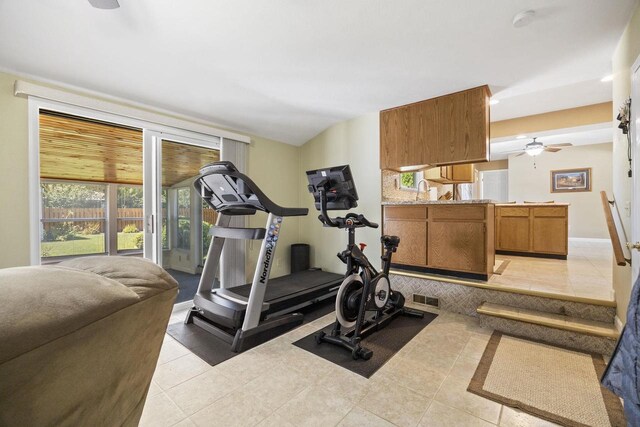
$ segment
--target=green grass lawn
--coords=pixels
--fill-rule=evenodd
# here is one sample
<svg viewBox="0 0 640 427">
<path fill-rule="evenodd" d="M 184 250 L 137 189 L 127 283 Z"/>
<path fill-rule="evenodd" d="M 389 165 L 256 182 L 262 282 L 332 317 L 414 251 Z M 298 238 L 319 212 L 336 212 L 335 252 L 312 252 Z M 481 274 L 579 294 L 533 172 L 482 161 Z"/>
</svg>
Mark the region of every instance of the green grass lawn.
<svg viewBox="0 0 640 427">
<path fill-rule="evenodd" d="M 42 257 L 54 257 L 93 254 L 105 253 L 105 234 L 96 234 L 94 235 L 75 235 L 76 239 L 65 241 L 41 242 L 41 251 Z M 118 250 L 127 250 L 138 249 L 135 244 L 136 236 L 144 234 L 141 232 L 136 233 L 118 233 Z"/>
</svg>

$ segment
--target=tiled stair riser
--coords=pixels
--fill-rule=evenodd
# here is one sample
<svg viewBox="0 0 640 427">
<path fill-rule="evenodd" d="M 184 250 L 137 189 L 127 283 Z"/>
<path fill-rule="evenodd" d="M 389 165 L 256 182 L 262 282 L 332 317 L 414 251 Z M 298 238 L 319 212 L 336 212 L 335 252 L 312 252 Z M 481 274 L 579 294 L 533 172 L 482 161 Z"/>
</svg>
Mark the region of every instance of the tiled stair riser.
<svg viewBox="0 0 640 427">
<path fill-rule="evenodd" d="M 558 329 L 525 322 L 480 314 L 478 314 L 479 320 L 482 326 L 494 329 L 512 335 L 519 336 L 555 345 L 598 354 L 611 355 L 615 349 L 616 341 L 612 339 L 584 334 L 577 332 Z"/>
<path fill-rule="evenodd" d="M 440 309 L 451 311 L 474 317 L 478 316 L 476 310 L 483 302 L 488 302 L 520 308 L 524 308 L 602 322 L 613 323 L 616 312 L 614 307 L 555 299 L 481 288 L 452 283 L 419 278 L 395 274 L 390 274 L 393 289 L 400 291 L 409 301 L 414 293 L 438 298 L 440 302 Z"/>
</svg>

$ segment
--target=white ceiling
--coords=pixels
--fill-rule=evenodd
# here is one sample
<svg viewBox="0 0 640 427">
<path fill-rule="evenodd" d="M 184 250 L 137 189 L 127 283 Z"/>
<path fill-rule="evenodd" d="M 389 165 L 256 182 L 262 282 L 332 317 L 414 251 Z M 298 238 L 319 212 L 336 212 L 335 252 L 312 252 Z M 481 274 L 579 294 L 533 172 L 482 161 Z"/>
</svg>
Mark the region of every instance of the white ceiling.
<svg viewBox="0 0 640 427">
<path fill-rule="evenodd" d="M 86 0 L 0 0 L 0 68 L 96 91 L 207 120 L 235 129 L 299 145 L 334 123 L 367 113 L 488 83 L 501 103 L 492 108 L 492 120 L 497 120 L 611 100 L 611 86 L 598 80 L 611 72 L 611 56 L 636 0 L 386 0 L 230 0 L 120 0 L 121 8 L 114 10 L 94 10 Z M 530 26 L 517 29 L 510 24 L 515 13 L 525 9 L 535 9 L 537 18 Z"/>
<path fill-rule="evenodd" d="M 491 160 L 507 159 L 510 154 L 517 154 L 520 150 L 524 150 L 526 144 L 532 142 L 533 137 L 537 137 L 537 142 L 542 142 L 545 146 L 557 144 L 569 143 L 573 146 L 589 145 L 593 144 L 608 143 L 612 143 L 612 121 L 596 124 L 564 129 L 559 129 L 526 135 L 526 138 L 518 139 L 511 137 L 497 138 L 491 140 Z M 546 152 L 540 155 L 554 155 Z M 566 149 L 572 147 L 561 147 L 559 148 Z"/>
</svg>

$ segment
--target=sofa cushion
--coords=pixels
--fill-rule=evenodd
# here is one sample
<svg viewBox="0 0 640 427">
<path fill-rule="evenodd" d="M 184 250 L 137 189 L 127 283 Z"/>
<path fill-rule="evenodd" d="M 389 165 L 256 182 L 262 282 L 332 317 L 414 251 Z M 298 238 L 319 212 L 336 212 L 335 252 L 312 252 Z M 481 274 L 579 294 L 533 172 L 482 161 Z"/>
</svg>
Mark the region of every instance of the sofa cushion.
<svg viewBox="0 0 640 427">
<path fill-rule="evenodd" d="M 119 256 L 89 256 L 70 260 L 59 263 L 58 266 L 63 267 L 67 267 L 87 271 L 118 281 L 139 295 L 142 300 L 161 292 L 170 289 L 177 288 L 178 284 L 166 271 L 157 265 L 150 261 L 142 258 Z"/>
<path fill-rule="evenodd" d="M 0 293 L 3 308 L 0 312 L 0 363 L 81 328 L 93 322 L 139 301 L 138 295 L 118 282 L 89 272 L 50 266 L 36 266 L 4 269 L 0 270 Z M 29 299 L 25 299 L 24 293 L 29 295 Z"/>
</svg>

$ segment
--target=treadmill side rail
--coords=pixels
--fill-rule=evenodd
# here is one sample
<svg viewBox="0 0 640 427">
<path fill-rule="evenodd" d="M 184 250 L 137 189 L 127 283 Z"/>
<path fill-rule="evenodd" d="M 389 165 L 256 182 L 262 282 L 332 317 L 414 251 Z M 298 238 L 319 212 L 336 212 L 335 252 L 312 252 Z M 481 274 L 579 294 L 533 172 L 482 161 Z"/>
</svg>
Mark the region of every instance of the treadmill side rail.
<svg viewBox="0 0 640 427">
<path fill-rule="evenodd" d="M 219 269 L 219 265 L 224 244 L 226 238 L 217 236 L 213 236 L 208 252 L 207 257 L 201 275 L 198 288 L 198 292 L 206 293 L 211 291 L 215 282 L 215 277 Z M 219 214 L 215 226 L 218 227 L 228 227 L 231 217 L 223 214 Z"/>
<path fill-rule="evenodd" d="M 278 240 L 281 226 L 283 218 L 269 212 L 265 228 L 267 234 L 263 240 L 257 262 L 258 267 L 255 271 L 248 300 L 246 313 L 243 324 L 242 329 L 244 331 L 257 327 L 260 322 L 261 315 L 263 308 L 264 297 L 266 290 Z"/>
</svg>

